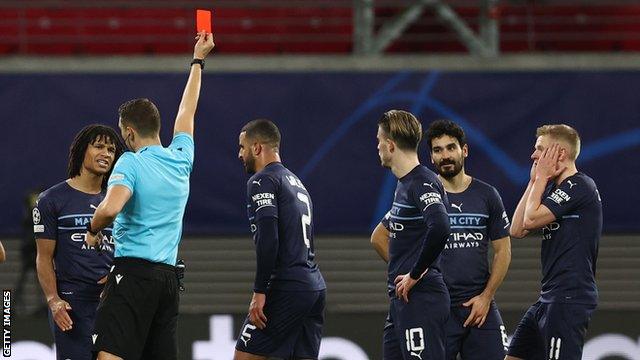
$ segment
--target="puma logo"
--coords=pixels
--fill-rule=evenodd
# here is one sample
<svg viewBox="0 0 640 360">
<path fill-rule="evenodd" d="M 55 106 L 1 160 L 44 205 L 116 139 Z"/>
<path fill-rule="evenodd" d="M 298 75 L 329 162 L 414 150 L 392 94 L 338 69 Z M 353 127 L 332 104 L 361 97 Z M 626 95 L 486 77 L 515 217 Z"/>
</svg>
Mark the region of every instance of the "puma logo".
<svg viewBox="0 0 640 360">
<path fill-rule="evenodd" d="M 578 184 L 577 183 L 573 183 L 571 180 L 567 180 L 568 185 L 569 183 L 570 189 L 574 186 Z"/>
<path fill-rule="evenodd" d="M 98 336 L 97 334 L 93 334 L 92 336 L 92 340 L 93 344 L 95 344 Z"/>
<path fill-rule="evenodd" d="M 453 203 L 451 203 L 451 207 L 458 209 L 461 214 L 462 212 L 462 207 L 463 203 L 460 203 L 460 205 L 457 205 Z"/>
<path fill-rule="evenodd" d="M 412 356 L 416 356 L 417 358 L 422 360 L 421 355 L 423 351 L 424 350 L 420 350 L 422 351 L 416 352 L 411 351 L 410 354 Z"/>
<path fill-rule="evenodd" d="M 423 183 L 424 186 L 427 186 L 432 188 L 433 189 L 434 189 L 433 184 L 434 183 Z"/>
<path fill-rule="evenodd" d="M 118 273 L 115 277 L 117 285 L 118 284 L 120 284 L 118 283 L 122 280 L 123 276 L 119 274 Z"/>
<path fill-rule="evenodd" d="M 261 183 L 262 179 L 258 180 L 256 180 L 252 181 L 252 184 L 258 184 L 256 185 L 261 186 Z"/>
<path fill-rule="evenodd" d="M 89 205 L 91 209 L 97 210 L 97 206 L 96 206 L 92 204 Z"/>
</svg>

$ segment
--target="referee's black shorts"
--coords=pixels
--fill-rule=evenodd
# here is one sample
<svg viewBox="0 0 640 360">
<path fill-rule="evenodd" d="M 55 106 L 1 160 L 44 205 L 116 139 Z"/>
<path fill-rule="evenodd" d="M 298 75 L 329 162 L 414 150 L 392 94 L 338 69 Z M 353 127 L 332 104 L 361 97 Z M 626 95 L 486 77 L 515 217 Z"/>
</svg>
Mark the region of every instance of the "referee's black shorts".
<svg viewBox="0 0 640 360">
<path fill-rule="evenodd" d="M 114 265 L 106 283 L 103 296 L 98 307 L 94 333 L 92 334 L 94 359 L 101 350 L 128 360 L 144 359 L 165 360 L 174 360 L 178 358 L 176 331 L 178 314 L 179 297 L 178 282 L 174 267 L 166 264 L 156 263 L 137 258 L 117 257 L 114 261 Z"/>
</svg>

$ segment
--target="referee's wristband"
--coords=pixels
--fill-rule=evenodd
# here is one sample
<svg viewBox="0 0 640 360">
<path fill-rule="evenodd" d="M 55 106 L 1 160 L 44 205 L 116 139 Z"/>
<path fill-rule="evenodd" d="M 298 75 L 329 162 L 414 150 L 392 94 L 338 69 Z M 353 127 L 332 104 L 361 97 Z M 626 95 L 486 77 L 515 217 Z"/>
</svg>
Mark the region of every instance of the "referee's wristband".
<svg viewBox="0 0 640 360">
<path fill-rule="evenodd" d="M 195 60 L 194 58 L 190 64 L 191 66 L 195 64 L 199 64 L 202 70 L 204 69 L 205 64 L 204 59 L 199 59 L 195 58 Z"/>
<path fill-rule="evenodd" d="M 91 222 L 90 220 L 87 224 L 86 228 L 89 233 L 94 236 L 95 236 L 99 233 L 92 230 L 91 223 Z"/>
</svg>

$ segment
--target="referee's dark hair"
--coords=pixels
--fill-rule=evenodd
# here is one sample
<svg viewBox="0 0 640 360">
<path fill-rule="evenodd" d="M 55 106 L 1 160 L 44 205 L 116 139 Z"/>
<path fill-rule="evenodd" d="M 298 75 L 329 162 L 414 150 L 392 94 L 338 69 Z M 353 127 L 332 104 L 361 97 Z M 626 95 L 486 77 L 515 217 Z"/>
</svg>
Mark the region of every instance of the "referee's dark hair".
<svg viewBox="0 0 640 360">
<path fill-rule="evenodd" d="M 131 99 L 119 106 L 118 114 L 122 122 L 126 125 L 131 126 L 136 129 L 140 136 L 145 137 L 154 137 L 159 133 L 161 125 L 161 118 L 158 110 L 155 104 L 147 98 Z"/>
<path fill-rule="evenodd" d="M 114 159 L 110 170 L 103 178 L 102 188 L 106 188 L 109 177 L 115 163 L 124 151 L 124 145 L 115 131 L 110 127 L 98 124 L 93 124 L 85 127 L 76 135 L 70 147 L 68 165 L 68 177 L 71 178 L 78 176 L 81 170 L 87 148 L 89 144 L 93 144 L 97 141 L 104 139 L 106 142 L 114 144 L 116 149 Z"/>
<path fill-rule="evenodd" d="M 281 136 L 279 129 L 272 121 L 265 119 L 258 119 L 248 122 L 241 130 L 241 132 L 246 132 L 244 136 L 257 142 L 271 146 L 276 151 L 278 151 L 280 146 Z"/>
<path fill-rule="evenodd" d="M 444 119 L 440 119 L 432 122 L 426 132 L 426 136 L 429 147 L 429 151 L 431 151 L 432 145 L 432 140 L 440 137 L 444 135 L 450 136 L 458 140 L 458 142 L 461 149 L 466 143 L 466 136 L 463 129 L 459 125 L 454 122 L 450 120 Z"/>
</svg>

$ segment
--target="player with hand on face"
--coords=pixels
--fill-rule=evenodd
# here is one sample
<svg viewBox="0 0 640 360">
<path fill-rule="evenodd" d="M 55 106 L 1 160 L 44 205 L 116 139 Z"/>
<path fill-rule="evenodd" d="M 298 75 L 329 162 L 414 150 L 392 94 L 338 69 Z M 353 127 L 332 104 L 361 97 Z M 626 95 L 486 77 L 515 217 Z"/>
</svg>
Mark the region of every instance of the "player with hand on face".
<svg viewBox="0 0 640 360">
<path fill-rule="evenodd" d="M 595 280 L 596 265 L 602 228 L 602 205 L 600 195 L 593 179 L 576 169 L 576 160 L 580 152 L 581 141 L 578 132 L 567 124 L 543 125 L 537 129 L 529 182 L 513 216 L 510 232 L 512 237 L 521 238 L 538 229 L 542 230 L 541 260 L 542 264 L 542 283 L 540 297 L 527 311 L 517 327 L 509 347 L 507 360 L 526 359 L 580 359 L 590 318 L 597 305 L 598 292 Z"/>
</svg>

